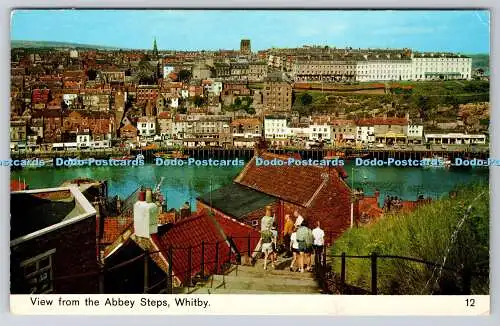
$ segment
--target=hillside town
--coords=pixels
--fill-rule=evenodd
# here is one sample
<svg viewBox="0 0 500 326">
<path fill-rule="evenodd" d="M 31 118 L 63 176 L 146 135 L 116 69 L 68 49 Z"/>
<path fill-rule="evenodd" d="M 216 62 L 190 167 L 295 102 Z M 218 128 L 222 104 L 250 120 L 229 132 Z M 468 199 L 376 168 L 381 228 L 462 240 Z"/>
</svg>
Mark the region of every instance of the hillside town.
<svg viewBox="0 0 500 326">
<path fill-rule="evenodd" d="M 197 147 L 252 148 L 258 137 L 265 137 L 274 147 L 290 147 L 309 148 L 316 146 L 360 147 L 417 144 L 486 144 L 490 104 L 486 101 L 448 105 L 452 110 L 450 121 L 432 121 L 424 112 L 416 113 L 390 97 L 396 94 L 411 94 L 414 83 L 438 81 L 464 81 L 487 78 L 478 70 L 473 70 L 471 57 L 450 53 L 420 53 L 407 49 L 362 49 L 307 46 L 300 48 L 271 49 L 252 52 L 250 40 L 241 40 L 240 50 L 198 51 L 160 51 L 155 38 L 151 50 L 104 50 L 80 48 L 13 48 L 11 66 L 11 113 L 10 134 L 12 150 L 44 150 L 104 148 L 118 146 L 136 148 L 154 143 L 165 146 Z M 373 94 L 390 99 L 368 111 L 368 104 L 348 102 L 348 98 L 336 99 L 339 93 L 350 95 Z M 354 113 L 348 109 L 357 105 L 366 107 Z M 447 105 L 436 107 L 446 113 Z M 327 102 L 318 105 L 312 98 Z"/>
<path fill-rule="evenodd" d="M 355 186 L 354 167 L 349 171 L 340 166 L 260 166 L 255 159 L 285 160 L 292 156 L 300 159 L 302 154 L 272 151 L 286 148 L 305 149 L 326 148 L 391 149 L 395 152 L 433 145 L 442 151 L 458 148 L 464 150 L 488 145 L 489 109 L 488 76 L 472 68 L 472 58 L 457 53 L 422 53 L 407 49 L 361 49 L 312 46 L 252 51 L 251 40 L 242 39 L 239 50 L 198 51 L 161 51 L 155 38 L 151 50 L 124 50 L 60 47 L 11 49 L 10 148 L 14 154 L 118 148 L 137 150 L 155 147 L 247 149 L 253 154 L 241 169 L 213 186 L 214 175 L 224 169 L 172 169 L 150 166 L 117 172 L 92 168 L 77 170 L 78 178 L 69 178 L 72 169 L 46 169 L 47 180 L 37 169 L 16 171 L 20 177 L 11 179 L 11 293 L 156 293 L 334 293 L 325 283 L 327 248 L 351 228 L 370 226 L 393 214 L 410 213 L 435 201 L 422 186 L 403 199 L 401 192 L 406 189 L 391 186 L 387 172 L 384 190 L 372 186 L 367 172 L 357 177 L 365 188 Z M 464 88 L 465 95 L 423 96 L 421 88 L 436 81 Z M 307 250 L 295 248 L 291 238 L 300 229 L 321 234 Z M 269 266 L 262 232 L 273 230 L 273 244 Z M 163 181 L 171 176 L 168 195 L 162 192 Z M 125 196 L 109 192 L 112 187 L 128 190 Z M 174 196 L 182 198 L 183 206 L 170 204 Z M 456 196 L 449 186 L 438 195 Z M 32 186 L 32 182 L 52 182 L 48 185 Z M 67 180 L 54 177 L 60 172 Z M 189 194 L 182 192 L 188 184 Z"/>
</svg>

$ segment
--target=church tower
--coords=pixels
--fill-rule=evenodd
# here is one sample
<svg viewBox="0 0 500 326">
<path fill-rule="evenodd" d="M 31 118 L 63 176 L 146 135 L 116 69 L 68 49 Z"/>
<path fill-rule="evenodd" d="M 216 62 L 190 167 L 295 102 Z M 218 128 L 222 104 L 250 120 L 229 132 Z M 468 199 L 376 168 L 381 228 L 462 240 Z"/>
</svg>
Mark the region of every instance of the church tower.
<svg viewBox="0 0 500 326">
<path fill-rule="evenodd" d="M 158 51 L 156 37 L 154 38 L 153 47 L 153 56 L 155 60 L 158 58 Z"/>
</svg>

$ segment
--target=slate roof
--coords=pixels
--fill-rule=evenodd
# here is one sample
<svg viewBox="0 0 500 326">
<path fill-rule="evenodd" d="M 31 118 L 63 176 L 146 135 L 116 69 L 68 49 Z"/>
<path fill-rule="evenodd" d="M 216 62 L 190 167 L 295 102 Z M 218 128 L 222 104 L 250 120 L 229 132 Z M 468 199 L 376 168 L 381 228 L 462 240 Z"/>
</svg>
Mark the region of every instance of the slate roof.
<svg viewBox="0 0 500 326">
<path fill-rule="evenodd" d="M 276 201 L 276 198 L 236 183 L 233 183 L 196 198 L 197 199 L 229 216 L 233 217 L 238 220 L 243 218 L 250 213 Z"/>
</svg>

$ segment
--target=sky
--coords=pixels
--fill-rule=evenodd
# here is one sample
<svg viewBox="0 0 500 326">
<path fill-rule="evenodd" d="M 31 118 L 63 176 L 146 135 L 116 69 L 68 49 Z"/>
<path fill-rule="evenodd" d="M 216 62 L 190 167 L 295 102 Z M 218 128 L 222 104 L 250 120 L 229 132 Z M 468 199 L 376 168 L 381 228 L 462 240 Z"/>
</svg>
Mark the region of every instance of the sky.
<svg viewBox="0 0 500 326">
<path fill-rule="evenodd" d="M 400 48 L 407 47 L 417 51 L 446 51 L 470 54 L 477 53 L 490 53 L 490 13 L 486 10 L 448 11 L 399 11 L 395 10 L 337 11 L 324 11 L 218 10 L 81 10 L 61 9 L 57 10 L 14 10 L 11 15 L 11 40 L 17 40 L 69 42 L 127 48 L 150 49 L 156 36 L 159 50 L 201 50 L 238 49 L 241 38 L 250 38 L 253 51 L 277 47 L 300 47 L 304 45 L 317 45 L 341 48 L 347 47 L 360 48 Z"/>
</svg>

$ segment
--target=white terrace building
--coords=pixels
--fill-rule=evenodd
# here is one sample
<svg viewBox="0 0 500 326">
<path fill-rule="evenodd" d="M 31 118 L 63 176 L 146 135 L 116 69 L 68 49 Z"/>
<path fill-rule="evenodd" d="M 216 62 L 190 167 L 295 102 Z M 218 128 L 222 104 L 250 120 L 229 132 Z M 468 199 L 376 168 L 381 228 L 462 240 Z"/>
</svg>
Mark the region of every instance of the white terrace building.
<svg viewBox="0 0 500 326">
<path fill-rule="evenodd" d="M 452 133 L 445 134 L 425 134 L 425 142 L 432 144 L 486 144 L 486 136 L 483 134 L 474 134 Z"/>
<path fill-rule="evenodd" d="M 431 53 L 416 53 L 412 55 L 412 80 L 457 79 L 472 79 L 472 58 L 460 55 L 445 53 L 447 54 Z"/>
<path fill-rule="evenodd" d="M 412 61 L 408 58 L 404 58 L 400 55 L 390 54 L 380 54 L 375 55 L 364 55 L 362 60 L 357 61 L 356 68 L 356 81 L 389 81 L 410 80 L 412 71 Z"/>
<path fill-rule="evenodd" d="M 264 122 L 264 132 L 265 138 L 270 140 L 275 139 L 287 139 L 288 135 L 289 135 L 289 131 L 287 127 L 287 119 L 284 117 L 265 117 Z"/>
</svg>

